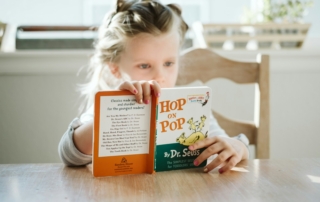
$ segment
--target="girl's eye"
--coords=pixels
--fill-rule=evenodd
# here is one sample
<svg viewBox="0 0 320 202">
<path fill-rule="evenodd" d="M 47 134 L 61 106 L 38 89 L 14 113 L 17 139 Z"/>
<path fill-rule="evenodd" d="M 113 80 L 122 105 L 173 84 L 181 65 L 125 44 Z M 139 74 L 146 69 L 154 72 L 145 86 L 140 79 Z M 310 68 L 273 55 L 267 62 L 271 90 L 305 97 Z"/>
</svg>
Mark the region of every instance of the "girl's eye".
<svg viewBox="0 0 320 202">
<path fill-rule="evenodd" d="M 165 62 L 164 66 L 167 66 L 168 67 L 173 65 L 175 63 L 171 62 Z"/>
<path fill-rule="evenodd" d="M 150 65 L 148 64 L 142 64 L 138 66 L 140 67 L 138 68 L 145 69 L 150 68 Z"/>
</svg>

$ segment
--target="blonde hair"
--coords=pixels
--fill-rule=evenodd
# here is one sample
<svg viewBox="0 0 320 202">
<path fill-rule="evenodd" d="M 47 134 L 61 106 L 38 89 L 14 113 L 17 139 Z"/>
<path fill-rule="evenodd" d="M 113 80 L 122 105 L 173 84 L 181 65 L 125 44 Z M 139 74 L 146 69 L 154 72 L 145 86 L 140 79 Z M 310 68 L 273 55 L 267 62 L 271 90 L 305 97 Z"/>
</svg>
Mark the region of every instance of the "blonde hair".
<svg viewBox="0 0 320 202">
<path fill-rule="evenodd" d="M 180 36 L 180 44 L 182 44 L 184 40 L 185 34 L 188 29 L 187 25 L 182 18 L 181 14 L 181 10 L 177 5 L 173 4 L 164 5 L 154 0 L 117 0 L 116 9 L 105 16 L 102 24 L 99 28 L 99 33 L 97 41 L 95 43 L 95 53 L 91 58 L 88 70 L 88 77 L 91 77 L 90 81 L 82 86 L 80 90 L 82 95 L 86 98 L 81 108 L 82 111 L 89 108 L 93 103 L 95 93 L 100 90 L 105 90 L 114 88 L 123 81 L 131 78 L 124 78 L 118 79 L 113 75 L 107 65 L 110 62 L 118 62 L 125 47 L 125 42 L 127 38 L 131 38 L 140 33 L 147 33 L 156 36 L 167 33 L 176 28 Z"/>
</svg>

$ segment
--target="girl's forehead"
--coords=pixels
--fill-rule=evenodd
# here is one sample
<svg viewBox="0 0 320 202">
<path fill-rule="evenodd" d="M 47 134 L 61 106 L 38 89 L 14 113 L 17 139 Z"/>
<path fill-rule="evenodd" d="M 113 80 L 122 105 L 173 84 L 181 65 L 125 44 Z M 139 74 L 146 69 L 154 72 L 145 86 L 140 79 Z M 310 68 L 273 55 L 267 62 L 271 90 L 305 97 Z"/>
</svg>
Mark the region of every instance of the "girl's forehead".
<svg viewBox="0 0 320 202">
<path fill-rule="evenodd" d="M 179 40 L 180 37 L 179 36 L 178 32 L 175 32 L 171 31 L 171 32 L 159 34 L 160 35 L 155 35 L 148 33 L 140 33 L 136 35 L 133 37 L 129 38 L 129 41 L 133 43 L 135 42 L 146 41 L 144 40 L 153 41 L 162 41 L 177 40 L 175 39 Z"/>
<path fill-rule="evenodd" d="M 178 54 L 180 46 L 180 38 L 178 33 L 176 32 L 172 32 L 164 34 L 163 34 L 156 36 L 149 34 L 145 33 L 141 33 L 132 38 L 128 38 L 126 42 L 124 54 L 130 55 L 131 57 L 138 58 L 144 58 L 148 56 L 152 56 L 156 55 L 161 56 L 166 56 L 170 55 L 175 56 Z"/>
</svg>

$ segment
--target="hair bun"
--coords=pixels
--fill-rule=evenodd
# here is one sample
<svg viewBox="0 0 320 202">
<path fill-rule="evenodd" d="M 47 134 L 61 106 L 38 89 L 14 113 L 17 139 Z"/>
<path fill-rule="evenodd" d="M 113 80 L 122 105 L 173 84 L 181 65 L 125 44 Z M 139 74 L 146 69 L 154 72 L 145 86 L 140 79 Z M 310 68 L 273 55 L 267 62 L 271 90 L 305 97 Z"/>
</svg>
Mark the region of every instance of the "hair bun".
<svg viewBox="0 0 320 202">
<path fill-rule="evenodd" d="M 125 0 L 117 0 L 116 6 L 118 7 L 116 8 L 120 8 L 125 2 Z"/>
<path fill-rule="evenodd" d="M 116 12 L 119 12 L 121 8 L 125 2 L 125 0 L 117 0 L 116 3 L 116 10 L 115 8 Z"/>
<path fill-rule="evenodd" d="M 169 7 L 176 12 L 177 12 L 178 15 L 181 15 L 182 14 L 182 10 L 180 6 L 177 4 L 168 4 L 167 6 Z"/>
</svg>

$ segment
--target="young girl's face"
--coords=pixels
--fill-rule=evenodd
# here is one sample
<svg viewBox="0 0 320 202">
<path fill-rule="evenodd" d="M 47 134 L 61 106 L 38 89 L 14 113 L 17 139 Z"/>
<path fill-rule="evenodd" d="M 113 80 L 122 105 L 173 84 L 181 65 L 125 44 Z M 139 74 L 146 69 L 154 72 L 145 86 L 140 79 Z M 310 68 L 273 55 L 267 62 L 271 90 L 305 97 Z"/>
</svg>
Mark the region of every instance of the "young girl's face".
<svg viewBox="0 0 320 202">
<path fill-rule="evenodd" d="M 174 87 L 177 78 L 178 70 L 178 60 L 179 56 L 180 40 L 178 32 L 170 32 L 172 33 L 165 34 L 158 36 L 154 36 L 150 34 L 143 33 L 139 34 L 133 38 L 127 40 L 124 52 L 120 56 L 120 60 L 116 66 L 117 71 L 119 71 L 120 75 L 124 73 L 129 75 L 132 80 L 153 80 L 157 81 L 162 88 L 167 88 Z"/>
</svg>

